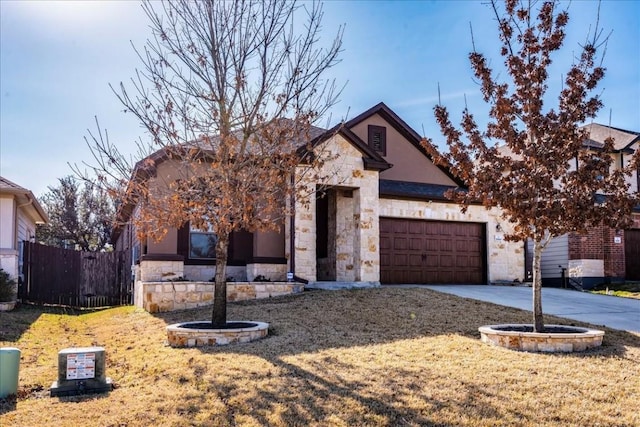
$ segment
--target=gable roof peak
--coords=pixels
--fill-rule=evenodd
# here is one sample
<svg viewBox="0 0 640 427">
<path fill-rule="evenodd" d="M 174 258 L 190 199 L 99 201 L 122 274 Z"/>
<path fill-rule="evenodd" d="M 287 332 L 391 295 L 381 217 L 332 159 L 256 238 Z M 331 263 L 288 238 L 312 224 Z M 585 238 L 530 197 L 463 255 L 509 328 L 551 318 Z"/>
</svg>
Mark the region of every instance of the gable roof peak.
<svg viewBox="0 0 640 427">
<path fill-rule="evenodd" d="M 596 145 L 602 145 L 608 137 L 612 137 L 614 140 L 614 150 L 619 151 L 629 149 L 631 145 L 632 145 L 640 140 L 640 132 L 636 132 L 592 122 L 581 127 L 581 128 L 586 130 L 589 134 L 589 140 L 596 143 Z"/>
<path fill-rule="evenodd" d="M 344 123 L 345 128 L 350 129 L 374 115 L 377 114 L 386 121 L 399 133 L 426 157 L 431 161 L 435 163 L 433 159 L 427 152 L 421 144 L 423 138 L 397 114 L 383 102 L 380 102 L 359 115 Z M 458 178 L 447 168 L 441 165 L 436 165 L 439 169 L 460 186 L 466 185 L 462 180 Z"/>
</svg>

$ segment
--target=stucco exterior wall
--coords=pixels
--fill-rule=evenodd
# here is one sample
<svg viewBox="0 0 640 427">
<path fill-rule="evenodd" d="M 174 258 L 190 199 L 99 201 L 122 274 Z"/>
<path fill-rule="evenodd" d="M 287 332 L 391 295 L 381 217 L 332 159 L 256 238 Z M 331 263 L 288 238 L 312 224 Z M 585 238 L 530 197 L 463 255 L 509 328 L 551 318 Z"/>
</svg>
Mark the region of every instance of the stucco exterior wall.
<svg viewBox="0 0 640 427">
<path fill-rule="evenodd" d="M 487 274 L 489 282 L 524 280 L 524 242 L 505 242 L 504 233 L 509 231 L 509 224 L 500 218 L 499 211 L 495 209 L 487 210 L 481 206 L 470 206 L 465 214 L 461 213 L 459 206 L 453 203 L 439 203 L 435 202 L 387 199 L 380 199 L 379 215 L 383 217 L 449 221 L 486 223 L 487 253 Z M 502 231 L 495 229 L 499 223 Z"/>
<path fill-rule="evenodd" d="M 640 191 L 639 184 L 640 184 L 639 169 L 636 169 L 630 176 L 626 177 L 626 181 L 629 185 L 629 192 L 636 192 Z M 622 154 L 617 154 L 617 159 L 616 165 L 618 166 L 617 168 L 618 170 L 620 165 L 625 167 L 633 160 L 633 154 L 620 153 Z M 640 143 L 636 143 L 628 147 L 635 151 L 634 152 L 640 149 Z M 617 163 L 619 162 L 621 157 L 622 163 Z"/>
<path fill-rule="evenodd" d="M 159 241 L 149 238 L 147 240 L 147 253 L 152 254 L 177 254 L 177 230 L 174 228 L 168 228 L 167 233 L 163 239 Z"/>
<path fill-rule="evenodd" d="M 375 114 L 350 129 L 366 143 L 368 139 L 368 125 L 382 126 L 386 128 L 386 153 L 383 157 L 390 163 L 397 166 L 381 172 L 380 179 L 384 179 L 446 185 L 456 185 L 456 183 L 434 164 L 383 118 L 379 114 Z"/>
<path fill-rule="evenodd" d="M 284 257 L 284 226 L 280 224 L 280 230 L 278 231 L 255 232 L 253 235 L 253 249 L 254 257 Z"/>
</svg>

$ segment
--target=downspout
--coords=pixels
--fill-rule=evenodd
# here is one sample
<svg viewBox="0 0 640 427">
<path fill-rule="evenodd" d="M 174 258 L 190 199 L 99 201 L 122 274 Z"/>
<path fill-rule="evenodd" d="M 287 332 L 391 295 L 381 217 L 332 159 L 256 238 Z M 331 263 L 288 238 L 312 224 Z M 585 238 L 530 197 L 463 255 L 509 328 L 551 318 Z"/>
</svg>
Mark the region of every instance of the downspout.
<svg viewBox="0 0 640 427">
<path fill-rule="evenodd" d="M 33 204 L 33 199 L 30 199 L 27 195 L 27 198 L 29 201 L 23 204 L 17 206 L 17 209 L 21 208 L 25 206 L 28 206 Z"/>
<path fill-rule="evenodd" d="M 295 171 L 291 176 L 291 186 L 292 192 L 290 196 L 290 204 L 291 208 L 290 217 L 290 254 L 289 259 L 290 264 L 289 269 L 292 274 L 295 281 L 295 193 L 294 189 L 295 183 Z"/>
</svg>

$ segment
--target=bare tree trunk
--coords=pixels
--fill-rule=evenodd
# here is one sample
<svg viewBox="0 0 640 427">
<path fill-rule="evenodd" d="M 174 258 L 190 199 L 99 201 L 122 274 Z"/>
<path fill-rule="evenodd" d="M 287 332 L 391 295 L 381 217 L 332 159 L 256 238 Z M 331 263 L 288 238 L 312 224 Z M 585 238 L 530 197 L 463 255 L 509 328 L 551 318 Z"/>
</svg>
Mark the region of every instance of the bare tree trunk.
<svg viewBox="0 0 640 427">
<path fill-rule="evenodd" d="M 533 324 L 535 332 L 543 332 L 544 328 L 541 293 L 541 259 L 543 248 L 542 242 L 534 240 L 533 267 Z"/>
<path fill-rule="evenodd" d="M 214 301 L 212 313 L 212 326 L 217 327 L 221 327 L 225 326 L 227 319 L 227 289 L 226 274 L 227 258 L 229 242 L 229 233 L 217 236 L 218 240 L 216 244 L 216 264 Z"/>
</svg>

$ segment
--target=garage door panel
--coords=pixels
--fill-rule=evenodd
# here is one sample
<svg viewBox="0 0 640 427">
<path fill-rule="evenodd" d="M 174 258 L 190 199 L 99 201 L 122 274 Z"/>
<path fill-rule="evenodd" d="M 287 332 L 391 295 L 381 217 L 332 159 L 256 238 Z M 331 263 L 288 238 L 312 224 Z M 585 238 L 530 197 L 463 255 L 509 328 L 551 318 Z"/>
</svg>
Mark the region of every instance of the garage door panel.
<svg viewBox="0 0 640 427">
<path fill-rule="evenodd" d="M 454 283 L 454 276 L 453 272 L 449 271 L 440 271 L 438 275 L 437 276 L 438 278 L 437 283 Z"/>
<path fill-rule="evenodd" d="M 402 219 L 380 218 L 381 279 L 382 283 L 484 283 L 486 272 L 486 265 L 484 250 L 486 244 L 483 224 Z"/>
<path fill-rule="evenodd" d="M 379 227 L 381 234 L 381 238 L 383 234 L 388 234 L 392 232 L 393 232 L 393 223 L 388 221 L 380 221 L 379 223 Z"/>
<path fill-rule="evenodd" d="M 454 243 L 452 240 L 446 239 L 447 240 L 444 239 L 440 240 L 439 249 L 442 252 L 454 252 Z"/>
<path fill-rule="evenodd" d="M 406 250 L 408 246 L 406 237 L 397 237 L 393 239 L 394 245 L 393 243 L 393 248 L 396 250 Z"/>
<path fill-rule="evenodd" d="M 469 232 L 468 227 L 465 227 L 459 224 L 456 224 L 453 228 L 454 232 L 456 236 L 463 236 L 465 237 L 469 235 Z"/>
<path fill-rule="evenodd" d="M 453 267 L 455 264 L 455 260 L 454 256 L 450 255 L 441 255 L 440 258 L 440 267 L 447 268 Z"/>
<path fill-rule="evenodd" d="M 410 240 L 409 249 L 413 251 L 419 251 L 422 249 L 423 239 L 421 238 L 411 238 Z"/>
<path fill-rule="evenodd" d="M 391 247 L 391 238 L 388 237 L 381 234 L 380 239 L 380 248 L 381 250 L 390 249 Z"/>
<path fill-rule="evenodd" d="M 392 266 L 391 259 L 391 257 L 389 253 L 383 252 L 381 251 L 380 257 L 380 261 L 381 267 L 385 267 Z"/>
<path fill-rule="evenodd" d="M 422 265 L 422 256 L 417 254 L 409 254 L 409 266 L 412 267 L 421 267 Z"/>
<path fill-rule="evenodd" d="M 408 228 L 408 223 L 404 222 L 395 222 L 393 225 L 393 229 L 394 233 L 399 234 L 407 234 Z"/>
<path fill-rule="evenodd" d="M 407 283 L 420 283 L 422 280 L 422 270 L 418 269 L 419 270 L 411 270 L 407 271 L 406 280 Z"/>
<path fill-rule="evenodd" d="M 407 267 L 408 265 L 408 258 L 407 254 L 395 254 L 393 257 L 393 264 L 398 267 Z"/>
<path fill-rule="evenodd" d="M 472 241 L 467 241 L 468 249 L 469 253 L 470 252 L 480 253 L 482 250 L 481 244 L 478 240 L 474 240 Z"/>
<path fill-rule="evenodd" d="M 422 235 L 423 233 L 423 224 L 419 222 L 410 222 L 408 228 L 408 233 L 411 234 L 417 234 Z"/>
<path fill-rule="evenodd" d="M 483 260 L 481 257 L 477 256 L 472 256 L 468 258 L 469 263 L 468 266 L 474 268 L 478 270 L 481 270 L 483 266 Z"/>
<path fill-rule="evenodd" d="M 424 265 L 427 268 L 437 269 L 439 265 L 439 257 L 436 255 L 431 255 L 427 254 L 426 257 Z"/>
<path fill-rule="evenodd" d="M 457 256 L 455 260 L 456 266 L 457 267 L 459 267 L 464 268 L 469 267 L 469 257 L 465 256 Z"/>
<path fill-rule="evenodd" d="M 440 245 L 439 240 L 435 239 L 431 240 L 424 240 L 424 247 L 427 252 L 430 253 L 438 252 L 440 247 Z"/>
</svg>

